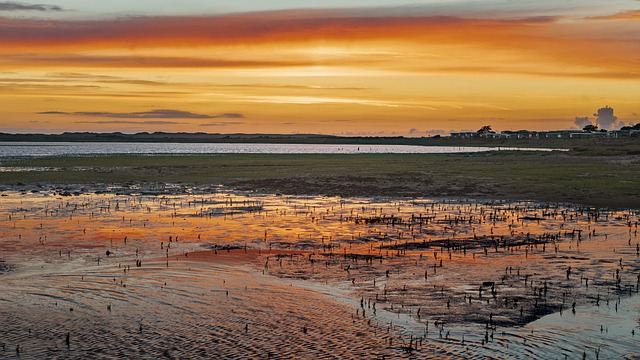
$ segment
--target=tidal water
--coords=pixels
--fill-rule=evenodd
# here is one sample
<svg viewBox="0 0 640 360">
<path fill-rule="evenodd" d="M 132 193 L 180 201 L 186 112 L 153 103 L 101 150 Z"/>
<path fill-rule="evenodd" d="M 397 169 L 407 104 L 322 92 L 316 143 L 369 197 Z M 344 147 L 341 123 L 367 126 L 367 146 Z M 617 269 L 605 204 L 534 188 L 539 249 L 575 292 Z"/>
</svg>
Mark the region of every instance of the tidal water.
<svg viewBox="0 0 640 360">
<path fill-rule="evenodd" d="M 634 358 L 640 355 L 640 239 L 637 234 L 640 211 L 615 211 L 558 204 L 463 200 L 314 197 L 245 193 L 219 187 L 183 189 L 181 193 L 145 195 L 137 188 L 67 196 L 52 188 L 32 192 L 5 190 L 0 195 L 0 358 L 315 358 L 355 358 L 584 359 Z"/>
<path fill-rule="evenodd" d="M 507 150 L 538 151 L 551 151 L 555 149 L 539 148 L 485 147 L 420 146 L 402 145 L 355 145 L 333 144 L 281 144 L 193 143 L 115 143 L 71 142 L 65 143 L 53 142 L 0 142 L 0 159 L 4 157 L 27 157 L 50 156 L 79 155 L 139 154 L 148 155 L 181 154 L 347 154 L 370 153 L 395 153 L 399 154 L 422 153 L 463 153 Z"/>
</svg>

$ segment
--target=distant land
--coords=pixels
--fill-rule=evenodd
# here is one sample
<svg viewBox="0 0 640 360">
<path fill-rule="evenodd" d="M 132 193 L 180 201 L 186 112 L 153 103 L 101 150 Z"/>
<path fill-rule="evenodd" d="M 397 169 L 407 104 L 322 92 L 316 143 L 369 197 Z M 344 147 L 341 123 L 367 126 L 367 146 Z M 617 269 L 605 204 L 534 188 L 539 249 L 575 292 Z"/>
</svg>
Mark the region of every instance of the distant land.
<svg viewBox="0 0 640 360">
<path fill-rule="evenodd" d="M 0 133 L 0 141 L 52 142 L 173 142 L 196 143 L 249 143 L 261 142 L 268 143 L 289 143 L 293 142 L 308 143 L 340 143 L 352 138 L 342 138 L 337 136 L 327 135 L 305 134 L 244 134 L 240 133 L 232 134 L 207 133 L 199 132 L 195 133 L 181 132 L 142 132 L 131 134 L 118 132 L 106 133 L 84 132 L 66 132 L 59 134 L 15 133 L 17 134 Z"/>
<path fill-rule="evenodd" d="M 216 133 L 158 132 L 144 132 L 129 134 L 119 132 L 105 133 L 83 132 L 66 132 L 59 134 L 16 133 L 0 133 L 0 142 L 143 142 L 186 143 L 287 143 L 310 144 L 378 144 L 435 146 L 529 146 L 534 147 L 565 146 L 572 144 L 626 142 L 630 140 L 634 143 L 638 140 L 627 137 L 625 141 L 621 139 L 609 139 L 527 138 L 505 138 L 483 137 L 464 138 L 445 136 L 421 137 L 387 136 L 343 136 L 316 134 L 247 134 L 243 133 L 225 134 Z"/>
<path fill-rule="evenodd" d="M 637 154 L 640 142 L 637 137 L 623 137 L 619 138 L 599 137 L 578 138 L 536 137 L 525 138 L 437 136 L 429 137 L 377 136 L 343 136 L 316 134 L 253 134 L 237 133 L 233 134 L 172 132 L 144 132 L 129 134 L 119 132 L 107 133 L 81 132 L 67 132 L 58 134 L 17 133 L 19 134 L 0 133 L 0 142 L 128 142 L 151 143 L 243 143 L 288 144 L 323 144 L 390 145 L 443 146 L 490 146 L 544 148 L 561 148 L 581 151 L 603 149 L 613 147 L 617 148 L 615 152 L 630 153 Z"/>
</svg>

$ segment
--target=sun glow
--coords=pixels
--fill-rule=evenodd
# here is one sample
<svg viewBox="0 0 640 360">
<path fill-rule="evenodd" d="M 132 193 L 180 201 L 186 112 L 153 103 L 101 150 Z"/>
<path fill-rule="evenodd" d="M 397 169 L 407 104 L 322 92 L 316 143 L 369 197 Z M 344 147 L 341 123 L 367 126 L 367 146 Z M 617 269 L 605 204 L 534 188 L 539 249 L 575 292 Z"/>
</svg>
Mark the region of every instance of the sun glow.
<svg viewBox="0 0 640 360">
<path fill-rule="evenodd" d="M 542 130 L 574 127 L 575 116 L 588 116 L 605 104 L 611 105 L 623 123 L 638 122 L 639 64 L 637 23 L 628 20 L 631 15 L 603 17 L 540 16 L 438 15 L 399 12 L 391 17 L 372 9 L 348 10 L 299 10 L 203 16 L 152 16 L 114 19 L 76 20 L 45 20 L 5 17 L 0 24 L 0 72 L 2 131 L 29 131 L 48 132 L 94 130 L 110 131 L 129 130 L 86 115 L 50 115 L 60 111 L 69 114 L 113 112 L 126 113 L 168 108 L 177 110 L 175 124 L 153 125 L 138 124 L 135 129 L 172 130 L 181 125 L 184 131 L 199 131 L 204 123 L 178 117 L 186 112 L 208 115 L 238 112 L 244 120 L 221 124 L 222 132 L 307 132 L 340 133 L 349 129 L 333 126 L 322 129 L 305 127 L 316 118 L 350 120 L 371 132 L 420 135 L 432 131 L 469 130 L 490 123 L 496 128 Z"/>
</svg>

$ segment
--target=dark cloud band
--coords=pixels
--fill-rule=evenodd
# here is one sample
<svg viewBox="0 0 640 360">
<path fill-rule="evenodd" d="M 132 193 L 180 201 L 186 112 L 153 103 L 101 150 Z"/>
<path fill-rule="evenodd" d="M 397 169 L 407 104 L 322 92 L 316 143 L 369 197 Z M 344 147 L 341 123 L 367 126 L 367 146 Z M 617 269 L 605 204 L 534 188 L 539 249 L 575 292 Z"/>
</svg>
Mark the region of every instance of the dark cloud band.
<svg viewBox="0 0 640 360">
<path fill-rule="evenodd" d="M 119 120 L 112 120 L 108 121 L 77 121 L 73 123 L 80 124 L 124 124 L 145 125 L 183 125 L 188 124 L 183 122 L 170 121 L 152 120 L 147 121 Z"/>
<path fill-rule="evenodd" d="M 40 4 L 27 4 L 15 2 L 0 2 L 0 11 L 39 11 L 46 12 L 53 11 L 51 12 L 65 11 L 62 7 L 54 5 Z"/>
<path fill-rule="evenodd" d="M 243 114 L 235 113 L 227 113 L 215 115 L 199 114 L 185 111 L 165 109 L 161 109 L 155 110 L 141 112 L 117 113 L 113 112 L 70 112 L 52 111 L 38 112 L 39 115 L 60 115 L 83 116 L 98 117 L 124 119 L 215 119 L 222 118 L 235 119 L 244 118 Z"/>
</svg>

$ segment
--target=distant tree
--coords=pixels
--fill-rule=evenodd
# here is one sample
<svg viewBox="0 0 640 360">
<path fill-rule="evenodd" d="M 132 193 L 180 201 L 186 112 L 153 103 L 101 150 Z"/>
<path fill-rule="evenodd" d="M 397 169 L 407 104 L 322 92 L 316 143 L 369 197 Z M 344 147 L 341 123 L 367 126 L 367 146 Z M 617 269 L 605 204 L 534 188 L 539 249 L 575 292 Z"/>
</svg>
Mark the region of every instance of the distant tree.
<svg viewBox="0 0 640 360">
<path fill-rule="evenodd" d="M 632 126 L 624 126 L 619 130 L 640 130 L 640 123 L 638 123 Z"/>
<path fill-rule="evenodd" d="M 596 132 L 598 130 L 598 126 L 591 124 L 587 125 L 583 128 L 583 131 L 588 132 Z"/>
<path fill-rule="evenodd" d="M 484 125 L 486 126 L 482 126 L 477 132 L 478 134 L 482 134 L 493 133 L 493 131 L 490 125 Z"/>
</svg>

